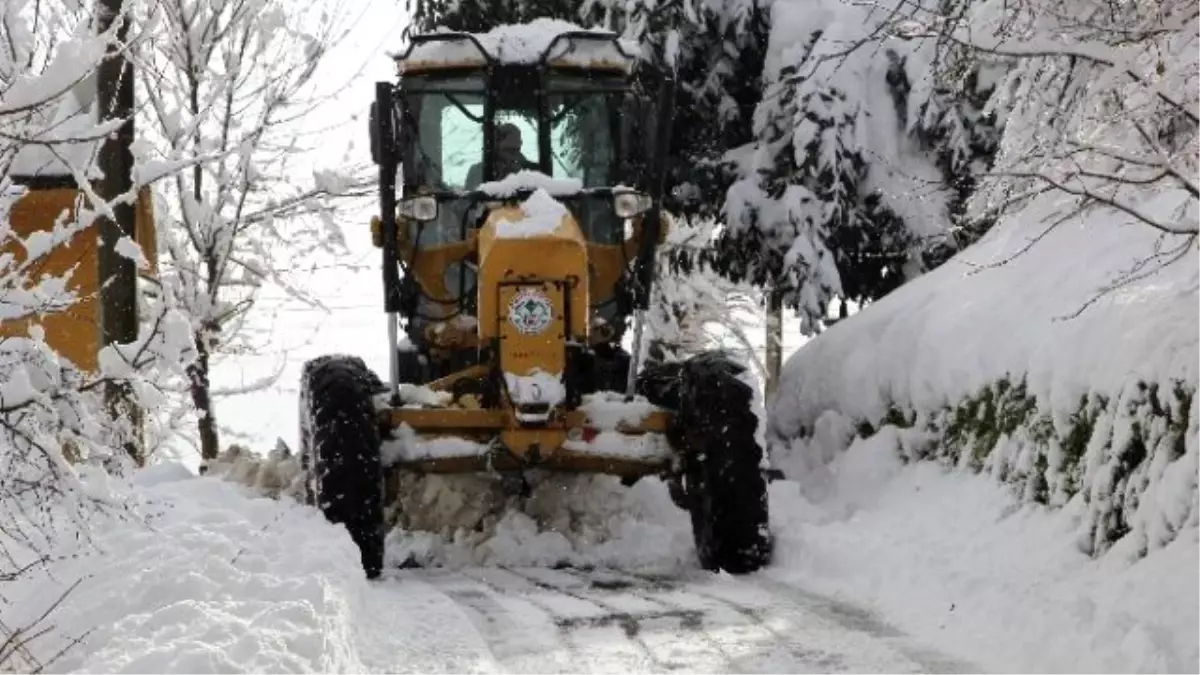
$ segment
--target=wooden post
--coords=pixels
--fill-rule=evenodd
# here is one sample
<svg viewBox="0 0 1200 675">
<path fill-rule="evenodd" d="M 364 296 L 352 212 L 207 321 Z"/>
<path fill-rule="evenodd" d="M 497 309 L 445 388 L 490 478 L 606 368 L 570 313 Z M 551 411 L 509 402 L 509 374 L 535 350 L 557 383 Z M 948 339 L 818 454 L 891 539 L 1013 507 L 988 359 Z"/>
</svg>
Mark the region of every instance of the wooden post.
<svg viewBox="0 0 1200 675">
<path fill-rule="evenodd" d="M 783 338 L 783 306 L 781 293 L 773 289 L 768 292 L 768 310 L 766 320 L 765 350 L 767 378 L 765 385 L 765 392 L 768 399 L 775 393 L 778 387 L 782 368 Z"/>
<path fill-rule="evenodd" d="M 100 347 L 136 341 L 138 334 L 137 290 L 137 263 L 117 253 L 116 245 L 123 236 L 136 240 L 136 195 L 132 189 L 133 159 L 131 149 L 134 136 L 134 75 L 132 65 L 124 56 L 129 24 L 128 17 L 122 15 L 123 0 L 100 0 L 98 32 L 106 32 L 119 20 L 115 40 L 109 44 L 106 58 L 97 70 L 98 101 L 101 120 L 125 119 L 118 131 L 106 138 L 99 152 L 98 165 L 103 175 L 94 187 L 97 195 L 111 205 L 114 218 L 102 217 L 98 219 L 99 242 L 98 255 L 100 311 Z M 109 383 L 104 392 L 109 415 L 130 420 L 134 435 L 126 441 L 126 449 L 139 465 L 144 461 L 141 445 L 141 413 L 136 406 L 127 383 Z"/>
</svg>

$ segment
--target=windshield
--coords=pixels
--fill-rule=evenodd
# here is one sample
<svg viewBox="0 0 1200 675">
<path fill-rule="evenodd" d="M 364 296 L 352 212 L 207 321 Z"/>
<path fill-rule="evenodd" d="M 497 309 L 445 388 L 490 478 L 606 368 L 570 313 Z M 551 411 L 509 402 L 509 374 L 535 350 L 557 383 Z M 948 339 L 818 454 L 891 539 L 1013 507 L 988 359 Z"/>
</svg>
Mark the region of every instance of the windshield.
<svg viewBox="0 0 1200 675">
<path fill-rule="evenodd" d="M 555 177 L 578 179 L 587 188 L 613 186 L 616 161 L 615 127 L 619 122 L 619 97 L 613 93 L 596 88 L 596 82 L 579 76 L 571 77 L 558 76 L 550 79 L 547 99 L 550 131 L 550 153 Z"/>
<path fill-rule="evenodd" d="M 531 94 L 539 89 L 536 76 L 498 75 L 493 85 L 493 141 L 489 167 L 485 162 L 485 100 L 483 76 L 476 74 L 409 77 L 404 84 L 406 128 L 417 131 L 408 140 L 404 169 L 405 185 L 412 188 L 425 187 L 441 191 L 470 191 L 486 180 L 498 180 L 518 170 L 536 170 L 556 178 L 580 180 L 586 188 L 613 186 L 617 158 L 616 133 L 619 127 L 620 95 L 613 90 L 621 84 L 582 76 L 550 75 L 545 83 L 546 124 L 549 148 L 541 148 L 539 97 Z"/>
<path fill-rule="evenodd" d="M 623 80 L 600 76 L 549 74 L 543 79 L 536 71 L 496 69 L 490 86 L 491 102 L 487 100 L 484 75 L 476 71 L 466 73 L 410 76 L 403 81 L 405 141 L 403 175 L 405 195 L 427 190 L 441 193 L 439 219 L 409 233 L 420 248 L 462 239 L 474 224 L 477 209 L 468 198 L 449 195 L 468 193 L 486 181 L 495 181 L 522 170 L 537 171 L 557 179 L 577 179 L 585 189 L 613 187 L 617 181 L 618 147 Z M 619 243 L 624 229 L 612 210 L 610 197 L 580 196 L 566 199 L 589 240 L 606 243 Z M 490 149 L 485 141 L 488 102 L 491 106 L 493 139 Z"/>
</svg>

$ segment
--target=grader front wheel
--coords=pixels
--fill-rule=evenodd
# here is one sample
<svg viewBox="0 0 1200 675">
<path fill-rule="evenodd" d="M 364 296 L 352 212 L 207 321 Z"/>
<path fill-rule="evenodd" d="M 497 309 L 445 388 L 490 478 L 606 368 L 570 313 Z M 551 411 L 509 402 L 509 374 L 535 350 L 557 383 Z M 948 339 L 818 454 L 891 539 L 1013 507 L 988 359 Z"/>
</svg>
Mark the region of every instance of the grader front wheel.
<svg viewBox="0 0 1200 675">
<path fill-rule="evenodd" d="M 307 362 L 304 367 L 301 388 L 301 450 L 306 471 L 306 494 L 321 510 L 330 522 L 343 524 L 360 550 L 362 568 L 369 579 L 381 575 L 384 554 L 383 483 L 381 455 L 381 440 L 372 397 L 379 387 L 379 380 L 360 358 L 348 356 L 326 356 Z"/>
<path fill-rule="evenodd" d="M 750 573 L 770 563 L 773 542 L 769 531 L 766 480 L 761 467 L 763 451 L 756 439 L 758 420 L 752 408 L 753 393 L 749 385 L 740 379 L 743 368 L 720 353 L 705 353 L 680 364 L 665 364 L 642 380 L 642 389 L 651 400 L 658 398 L 678 411 L 678 419 L 671 437 L 683 460 L 681 495 L 672 495 L 690 512 L 697 555 L 702 567 L 712 571 L 723 570 L 732 574 Z"/>
</svg>

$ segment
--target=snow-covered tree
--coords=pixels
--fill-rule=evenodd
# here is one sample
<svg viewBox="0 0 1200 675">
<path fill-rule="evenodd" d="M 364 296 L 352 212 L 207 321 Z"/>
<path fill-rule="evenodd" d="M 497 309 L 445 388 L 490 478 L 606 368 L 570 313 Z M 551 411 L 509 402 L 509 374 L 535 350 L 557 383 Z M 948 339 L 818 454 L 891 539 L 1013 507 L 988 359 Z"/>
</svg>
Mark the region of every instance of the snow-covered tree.
<svg viewBox="0 0 1200 675">
<path fill-rule="evenodd" d="M 980 63 L 951 63 L 936 39 L 896 40 L 889 31 L 897 16 L 921 10 L 912 2 L 861 3 L 778 0 L 771 5 L 771 32 L 764 66 L 762 99 L 754 114 L 755 140 L 739 151 L 741 176 L 729 189 L 724 211 L 730 227 L 723 243 L 728 273 L 773 290 L 784 304 L 800 309 L 804 333 L 819 330 L 833 300 L 871 301 L 945 258 L 945 251 L 958 249 L 959 217 L 975 176 L 986 170 L 995 137 L 992 121 L 975 110 L 967 88 L 987 88 Z"/>
<path fill-rule="evenodd" d="M 971 216 L 989 220 L 1025 209 L 1035 199 L 1051 198 L 1055 205 L 1045 216 L 1048 230 L 1094 210 L 1117 212 L 1160 233 L 1162 249 L 1113 281 L 1113 287 L 1155 271 L 1194 252 L 1200 228 L 1198 223 L 1200 127 L 1198 114 L 1200 6 L 1193 0 L 1117 3 L 1100 0 L 1020 0 L 1008 3 L 986 0 L 954 13 L 931 13 L 896 23 L 895 33 L 916 39 L 934 37 L 980 58 L 1012 63 L 987 105 L 1009 117 L 994 168 L 984 176 L 970 203 Z"/>
<path fill-rule="evenodd" d="M 299 5 L 272 0 L 181 0 L 150 5 L 138 16 L 145 38 L 137 49 L 138 94 L 145 102 L 136 154 L 144 165 L 169 168 L 188 163 L 190 169 L 174 173 L 159 192 L 158 213 L 163 261 L 162 292 L 190 312 L 197 358 L 183 384 L 195 413 L 202 459 L 214 459 L 220 448 L 212 374 L 222 355 L 260 351 L 259 335 L 246 329 L 261 288 L 269 285 L 286 290 L 293 297 L 315 305 L 320 302 L 306 292 L 301 281 L 305 269 L 322 262 L 321 254 L 339 252 L 343 244 L 334 216 L 335 202 L 353 186 L 343 173 L 318 171 L 308 180 L 298 181 L 299 157 L 319 145 L 321 139 L 301 133 L 304 116 L 346 84 L 343 72 L 332 86 L 316 74 L 330 48 L 339 40 L 347 11 L 337 1 Z M 272 384 L 270 378 L 240 388 L 236 394 Z"/>
<path fill-rule="evenodd" d="M 752 285 L 732 282 L 718 273 L 713 263 L 713 245 L 719 226 L 714 219 L 675 219 L 666 240 L 657 253 L 654 299 L 647 316 L 645 347 L 653 358 L 671 361 L 680 360 L 707 350 L 722 349 L 740 358 L 765 377 L 764 367 L 749 334 L 755 323 L 762 303 L 757 290 Z"/>
<path fill-rule="evenodd" d="M 101 390 L 111 382 L 130 387 L 136 404 L 147 408 L 158 403 L 157 379 L 163 373 L 182 370 L 190 359 L 190 333 L 186 319 L 166 302 L 148 302 L 145 324 L 134 343 L 109 346 L 100 351 L 98 372 L 84 372 L 50 348 L 43 325 L 47 318 L 69 310 L 81 297 L 71 283 L 78 266 L 59 273 L 44 264 L 79 236 L 89 236 L 97 216 L 113 206 L 98 199 L 90 185 L 100 144 L 116 126 L 97 122 L 93 76 L 116 32 L 98 33 L 92 16 L 71 3 L 17 1 L 0 4 L 0 196 L 0 318 L 5 330 L 0 335 L 0 603 L 6 583 L 41 569 L 54 559 L 56 544 L 88 538 L 90 518 L 98 512 L 119 512 L 123 503 L 87 479 L 122 466 L 128 460 L 121 446 L 135 432 L 125 420 L 113 420 L 105 411 Z M 81 192 L 72 209 L 32 232 L 14 227 L 13 213 L 29 195 L 31 180 L 51 174 L 73 178 Z M 0 671 L 35 672 L 48 666 L 34 643 L 47 632 L 42 624 L 14 625 L 0 619 Z M 45 599 L 43 622 L 57 606 L 62 597 Z"/>
</svg>

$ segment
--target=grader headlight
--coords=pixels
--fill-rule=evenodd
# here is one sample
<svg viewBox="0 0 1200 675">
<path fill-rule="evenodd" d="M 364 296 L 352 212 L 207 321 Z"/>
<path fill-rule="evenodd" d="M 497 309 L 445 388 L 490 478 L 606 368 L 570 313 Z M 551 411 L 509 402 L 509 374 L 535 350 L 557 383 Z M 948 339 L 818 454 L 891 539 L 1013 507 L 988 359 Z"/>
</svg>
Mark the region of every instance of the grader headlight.
<svg viewBox="0 0 1200 675">
<path fill-rule="evenodd" d="M 652 205 L 652 201 L 649 195 L 643 193 L 630 190 L 631 191 L 623 191 L 614 193 L 613 198 L 614 211 L 619 218 L 633 218 L 649 210 Z"/>
<path fill-rule="evenodd" d="M 398 211 L 400 215 L 420 222 L 429 222 L 437 219 L 438 215 L 438 203 L 436 198 L 432 196 L 419 196 L 404 200 L 399 205 Z"/>
</svg>

